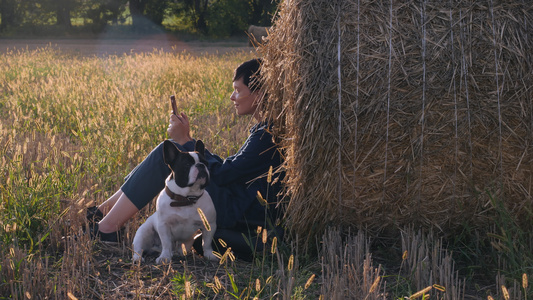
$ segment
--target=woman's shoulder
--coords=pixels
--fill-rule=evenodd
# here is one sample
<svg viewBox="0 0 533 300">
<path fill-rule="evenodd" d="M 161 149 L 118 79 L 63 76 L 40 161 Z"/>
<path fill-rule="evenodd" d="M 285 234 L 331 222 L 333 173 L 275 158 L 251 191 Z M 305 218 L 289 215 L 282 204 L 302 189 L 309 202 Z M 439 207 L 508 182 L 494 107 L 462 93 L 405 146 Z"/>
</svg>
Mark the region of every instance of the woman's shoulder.
<svg viewBox="0 0 533 300">
<path fill-rule="evenodd" d="M 271 131 L 272 127 L 272 123 L 264 121 L 257 123 L 250 128 L 250 133 L 260 132 L 264 132 L 268 133 Z"/>
</svg>

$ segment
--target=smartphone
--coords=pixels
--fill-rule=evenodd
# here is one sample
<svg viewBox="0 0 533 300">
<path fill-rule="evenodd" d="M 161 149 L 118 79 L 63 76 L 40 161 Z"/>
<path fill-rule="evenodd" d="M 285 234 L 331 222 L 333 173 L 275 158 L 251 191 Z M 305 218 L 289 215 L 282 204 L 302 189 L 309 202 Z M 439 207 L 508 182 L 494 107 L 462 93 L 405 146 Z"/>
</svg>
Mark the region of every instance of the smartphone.
<svg viewBox="0 0 533 300">
<path fill-rule="evenodd" d="M 174 115 L 175 113 L 176 117 L 178 112 L 175 98 L 175 95 L 171 95 L 170 98 L 173 113 Z"/>
</svg>

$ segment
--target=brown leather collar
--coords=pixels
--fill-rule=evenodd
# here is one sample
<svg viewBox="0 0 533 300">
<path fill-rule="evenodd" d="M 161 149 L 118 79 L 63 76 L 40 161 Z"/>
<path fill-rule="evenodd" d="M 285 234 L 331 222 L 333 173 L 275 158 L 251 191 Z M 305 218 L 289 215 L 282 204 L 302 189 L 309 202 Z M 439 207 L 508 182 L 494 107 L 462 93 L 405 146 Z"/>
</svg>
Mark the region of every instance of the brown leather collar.
<svg viewBox="0 0 533 300">
<path fill-rule="evenodd" d="M 171 207 L 176 207 L 187 206 L 195 204 L 197 201 L 203 194 L 199 196 L 184 196 L 176 194 L 173 192 L 167 187 L 165 187 L 165 190 L 168 196 L 173 200 L 170 204 Z"/>
</svg>

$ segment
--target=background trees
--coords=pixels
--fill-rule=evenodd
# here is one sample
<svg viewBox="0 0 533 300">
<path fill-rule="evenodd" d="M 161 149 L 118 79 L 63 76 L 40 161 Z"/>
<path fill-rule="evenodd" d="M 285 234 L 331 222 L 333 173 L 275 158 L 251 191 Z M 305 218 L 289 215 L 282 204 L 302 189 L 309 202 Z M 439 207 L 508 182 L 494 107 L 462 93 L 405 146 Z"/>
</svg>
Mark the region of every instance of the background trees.
<svg viewBox="0 0 533 300">
<path fill-rule="evenodd" d="M 278 4 L 282 0 L 0 0 L 0 34 L 4 35 L 29 34 L 41 34 L 45 31 L 57 34 L 89 31 L 95 33 L 102 32 L 107 26 L 114 25 L 121 26 L 133 32 L 141 32 L 150 30 L 156 27 L 162 27 L 168 30 L 179 30 L 191 33 L 218 37 L 241 33 L 250 25 L 258 25 L 269 26 Z"/>
<path fill-rule="evenodd" d="M 20 7 L 15 0 L 0 0 L 0 19 L 1 21 L 0 26 L 0 30 L 4 31 L 5 30 L 11 27 L 17 27 L 20 23 L 22 18 L 20 11 Z"/>
</svg>

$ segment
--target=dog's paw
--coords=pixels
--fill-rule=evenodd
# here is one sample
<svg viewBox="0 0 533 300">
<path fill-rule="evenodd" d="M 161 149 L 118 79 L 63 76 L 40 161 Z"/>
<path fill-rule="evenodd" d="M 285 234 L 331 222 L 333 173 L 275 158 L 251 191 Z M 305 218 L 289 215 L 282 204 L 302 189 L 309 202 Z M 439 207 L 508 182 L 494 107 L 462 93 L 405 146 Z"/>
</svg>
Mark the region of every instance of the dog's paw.
<svg viewBox="0 0 533 300">
<path fill-rule="evenodd" d="M 144 262 L 144 258 L 140 255 L 136 253 L 135 253 L 132 258 L 132 261 L 135 263 Z"/>
<path fill-rule="evenodd" d="M 156 259 L 156 263 L 159 264 L 167 264 L 171 263 L 171 257 L 160 255 L 162 256 L 160 256 Z"/>
</svg>

